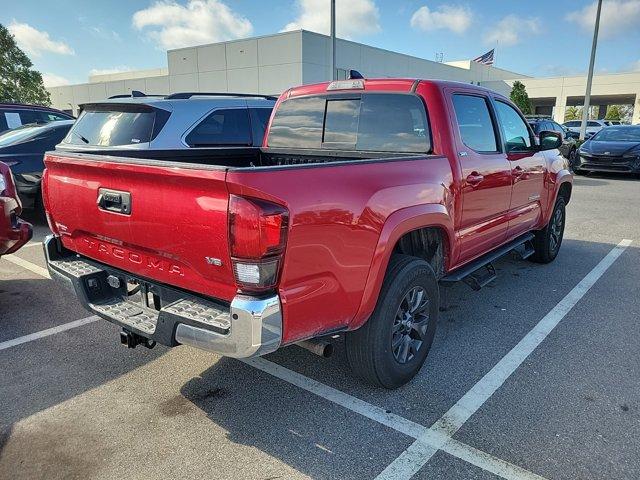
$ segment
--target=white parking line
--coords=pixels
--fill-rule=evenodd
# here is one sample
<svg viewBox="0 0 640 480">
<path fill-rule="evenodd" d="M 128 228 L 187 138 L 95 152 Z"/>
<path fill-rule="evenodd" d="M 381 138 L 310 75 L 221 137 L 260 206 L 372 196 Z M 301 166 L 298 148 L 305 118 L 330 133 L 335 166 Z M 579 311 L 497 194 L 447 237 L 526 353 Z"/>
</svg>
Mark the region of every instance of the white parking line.
<svg viewBox="0 0 640 480">
<path fill-rule="evenodd" d="M 0 343 L 0 351 L 22 344 L 56 334 L 61 332 L 79 327 L 99 320 L 99 317 L 95 316 L 91 316 L 89 317 L 70 322 L 47 329 L 6 341 Z"/>
<path fill-rule="evenodd" d="M 431 427 L 426 427 L 326 385 L 262 358 L 245 359 L 241 361 L 251 366 L 406 435 L 417 440 L 410 446 L 379 475 L 376 479 L 409 479 L 416 473 L 440 450 L 494 474 L 510 480 L 524 479 L 529 480 L 539 480 L 543 477 L 456 440 L 451 438 L 462 426 L 510 376 L 549 334 L 633 241 L 625 239 L 618 244 L 504 357 Z M 5 342 L 0 343 L 1 350 L 96 321 L 98 316 L 83 319 Z M 48 272 L 41 267 L 10 254 L 12 262 L 49 279 Z"/>
<path fill-rule="evenodd" d="M 476 466 L 509 480 L 544 480 L 544 478 L 522 468 L 465 444 L 424 426 L 392 413 L 388 413 L 385 409 L 371 404 L 267 360 L 259 358 L 255 358 L 240 360 L 253 367 L 372 420 L 415 439 L 411 452 L 399 461 L 407 463 L 406 468 L 411 469 L 413 465 L 417 465 L 426 455 L 430 458 L 440 449 L 451 455 L 468 462 Z M 386 478 L 396 478 L 392 476 Z"/>
<path fill-rule="evenodd" d="M 27 248 L 36 246 L 40 246 L 40 248 L 43 244 L 43 242 L 37 241 L 31 241 L 24 245 L 22 248 Z"/>
<path fill-rule="evenodd" d="M 36 274 L 46 278 L 51 278 L 47 269 L 28 261 L 23 259 L 19 257 L 14 254 L 9 254 L 1 257 L 1 258 L 21 267 L 26 269 Z"/>
<path fill-rule="evenodd" d="M 605 256 L 559 303 L 508 353 L 429 429 L 427 433 L 408 448 L 378 476 L 378 480 L 387 479 L 410 479 L 436 452 L 424 451 L 424 444 L 433 438 L 433 433 L 438 433 L 444 444 L 437 448 L 443 448 L 447 438 L 451 438 L 463 425 L 509 377 L 550 333 L 633 241 L 624 239 Z"/>
</svg>

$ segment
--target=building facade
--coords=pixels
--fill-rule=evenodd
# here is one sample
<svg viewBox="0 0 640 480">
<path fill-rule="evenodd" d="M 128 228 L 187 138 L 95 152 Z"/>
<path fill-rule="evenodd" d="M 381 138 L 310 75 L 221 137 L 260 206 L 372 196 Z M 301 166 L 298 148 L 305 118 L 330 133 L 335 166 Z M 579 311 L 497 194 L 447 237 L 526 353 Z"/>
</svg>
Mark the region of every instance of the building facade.
<svg viewBox="0 0 640 480">
<path fill-rule="evenodd" d="M 48 88 L 54 108 L 78 113 L 78 105 L 137 90 L 148 94 L 166 94 L 180 92 L 223 92 L 277 94 L 293 86 L 331 80 L 331 48 L 330 37 L 303 30 L 172 50 L 167 52 L 167 67 L 147 70 L 90 76 L 88 83 Z M 345 78 L 349 69 L 359 70 L 365 77 L 400 77 L 442 79 L 479 84 L 508 95 L 515 79 L 524 83 L 536 113 L 552 115 L 556 121 L 563 123 L 567 107 L 583 105 L 586 86 L 586 76 L 536 78 L 466 60 L 441 63 L 386 50 L 347 40 L 336 39 L 336 78 Z M 632 123 L 640 123 L 640 72 L 594 75 L 591 104 L 599 107 L 600 117 L 604 117 L 608 104 L 634 105 Z"/>
<path fill-rule="evenodd" d="M 148 94 L 166 94 L 180 92 L 224 92 L 278 94 L 293 86 L 331 80 L 331 49 L 329 36 L 301 30 L 272 35 L 172 50 L 167 52 L 167 67 L 150 70 L 91 76 L 88 83 L 48 88 L 54 108 L 77 113 L 79 104 L 103 100 L 113 95 L 128 94 L 134 89 Z M 524 77 L 516 73 L 468 61 L 440 63 L 369 46 L 361 43 L 338 39 L 336 47 L 337 78 L 345 78 L 348 70 L 355 69 L 367 77 L 410 77 L 443 79 L 477 83 Z"/>
</svg>

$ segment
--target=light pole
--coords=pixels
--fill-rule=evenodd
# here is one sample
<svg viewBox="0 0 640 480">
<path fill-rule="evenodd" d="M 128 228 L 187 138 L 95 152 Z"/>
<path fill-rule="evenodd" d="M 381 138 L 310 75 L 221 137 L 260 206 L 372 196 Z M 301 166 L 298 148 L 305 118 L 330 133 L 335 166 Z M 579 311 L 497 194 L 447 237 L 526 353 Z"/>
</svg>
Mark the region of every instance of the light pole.
<svg viewBox="0 0 640 480">
<path fill-rule="evenodd" d="M 331 80 L 336 80 L 336 30 L 335 7 L 335 0 L 331 0 L 330 26 L 331 46 Z"/>
<path fill-rule="evenodd" d="M 594 67 L 599 27 L 601 10 L 602 4 L 602 0 L 598 0 L 597 11 L 594 30 L 590 61 L 585 96 L 579 140 L 585 140 L 587 122 L 589 114 L 590 104 L 590 100 Z"/>
</svg>

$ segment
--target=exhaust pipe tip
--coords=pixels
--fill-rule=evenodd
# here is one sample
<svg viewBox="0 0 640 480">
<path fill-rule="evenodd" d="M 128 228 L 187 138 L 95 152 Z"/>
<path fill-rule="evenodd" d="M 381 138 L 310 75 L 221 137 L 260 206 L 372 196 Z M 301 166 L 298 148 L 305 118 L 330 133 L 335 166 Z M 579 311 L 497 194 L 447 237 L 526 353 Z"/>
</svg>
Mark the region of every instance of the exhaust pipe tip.
<svg viewBox="0 0 640 480">
<path fill-rule="evenodd" d="M 314 354 L 324 358 L 328 358 L 332 356 L 334 351 L 334 347 L 332 343 L 323 340 L 315 339 L 311 339 L 295 343 L 299 346 L 309 351 Z"/>
</svg>

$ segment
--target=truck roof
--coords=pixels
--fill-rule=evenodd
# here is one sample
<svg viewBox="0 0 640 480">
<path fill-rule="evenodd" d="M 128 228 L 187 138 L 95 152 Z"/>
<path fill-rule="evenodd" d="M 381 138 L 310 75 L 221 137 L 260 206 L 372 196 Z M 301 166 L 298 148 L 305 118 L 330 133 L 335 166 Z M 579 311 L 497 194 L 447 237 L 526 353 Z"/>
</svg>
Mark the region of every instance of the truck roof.
<svg viewBox="0 0 640 480">
<path fill-rule="evenodd" d="M 333 82 L 325 82 L 307 85 L 291 88 L 288 92 L 288 97 L 326 93 L 328 91 L 331 84 L 344 84 L 345 88 L 336 88 L 332 90 L 335 92 L 353 89 L 358 90 L 391 91 L 404 91 L 408 92 L 413 90 L 417 87 L 418 83 L 435 85 L 439 88 L 452 87 L 459 87 L 463 86 L 466 89 L 476 90 L 480 92 L 497 94 L 497 92 L 484 87 L 468 83 L 444 80 L 411 78 L 369 78 L 363 79 L 338 80 Z M 354 85 L 361 84 L 365 87 L 352 87 L 348 85 L 351 81 Z"/>
</svg>

